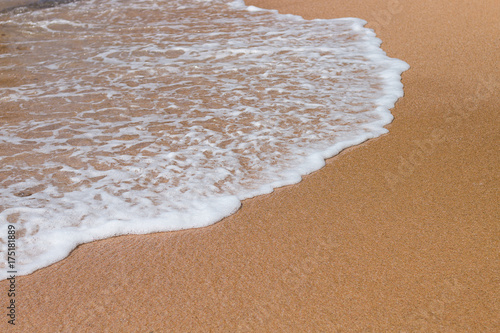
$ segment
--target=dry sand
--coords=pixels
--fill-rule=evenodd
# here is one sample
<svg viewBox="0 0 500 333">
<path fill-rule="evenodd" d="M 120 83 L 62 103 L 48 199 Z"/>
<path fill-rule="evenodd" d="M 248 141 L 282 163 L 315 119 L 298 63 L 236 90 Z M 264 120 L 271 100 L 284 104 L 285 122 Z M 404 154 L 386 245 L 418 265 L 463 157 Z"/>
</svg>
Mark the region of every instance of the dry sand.
<svg viewBox="0 0 500 333">
<path fill-rule="evenodd" d="M 305 178 L 300 184 L 278 189 L 274 193 L 245 201 L 241 211 L 213 226 L 201 229 L 141 236 L 123 236 L 80 246 L 65 260 L 17 280 L 17 326 L 10 327 L 4 314 L 0 323 L 0 331 L 41 332 L 500 332 L 499 168 L 500 44 L 500 3 L 496 0 L 471 1 L 463 0 L 388 1 L 376 0 L 249 0 L 248 4 L 301 15 L 308 18 L 362 17 L 377 31 L 387 55 L 408 61 L 412 68 L 403 74 L 405 97 L 397 103 L 389 134 L 348 150 L 329 160 L 325 168 Z M 0 289 L 5 313 L 7 282 L 3 281 Z"/>
</svg>

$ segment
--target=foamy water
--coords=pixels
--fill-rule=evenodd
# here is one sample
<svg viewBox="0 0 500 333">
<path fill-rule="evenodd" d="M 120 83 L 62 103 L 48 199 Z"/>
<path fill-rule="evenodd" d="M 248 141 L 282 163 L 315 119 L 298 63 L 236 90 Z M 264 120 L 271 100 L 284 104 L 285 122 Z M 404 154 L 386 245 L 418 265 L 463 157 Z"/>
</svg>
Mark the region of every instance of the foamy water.
<svg viewBox="0 0 500 333">
<path fill-rule="evenodd" d="M 388 58 L 379 47 L 380 42 L 371 30 L 363 28 L 364 21 L 357 19 L 315 20 L 309 21 L 224 0 L 121 1 L 113 0 L 84 0 L 43 10 L 0 16 L 1 29 L 7 41 L 0 57 L 0 71 L 5 79 L 0 86 L 0 237 L 3 258 L 7 249 L 7 224 L 15 224 L 17 232 L 17 269 L 19 274 L 27 274 L 64 258 L 78 244 L 115 235 L 184 229 L 209 225 L 235 212 L 243 199 L 269 192 L 276 187 L 299 182 L 302 176 L 322 167 L 325 159 L 346 148 L 387 132 L 383 127 L 393 120 L 389 110 L 403 93 L 399 75 L 409 66 L 400 60 Z M 5 264 L 0 277 L 6 278 Z"/>
</svg>

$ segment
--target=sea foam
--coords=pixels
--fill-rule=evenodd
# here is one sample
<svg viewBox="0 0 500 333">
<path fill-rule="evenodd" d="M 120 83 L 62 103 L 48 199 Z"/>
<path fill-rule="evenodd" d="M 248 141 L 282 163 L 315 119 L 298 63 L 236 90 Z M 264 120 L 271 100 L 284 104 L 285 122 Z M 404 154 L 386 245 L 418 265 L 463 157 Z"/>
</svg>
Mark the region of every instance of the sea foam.
<svg viewBox="0 0 500 333">
<path fill-rule="evenodd" d="M 308 21 L 296 16 L 245 6 L 241 1 L 209 0 L 132 0 L 84 0 L 52 8 L 0 16 L 0 22 L 8 43 L 6 51 L 0 55 L 0 70 L 12 81 L 0 88 L 0 236 L 2 256 L 7 259 L 7 224 L 14 224 L 17 230 L 16 255 L 18 274 L 27 274 L 62 259 L 79 244 L 117 235 L 132 233 L 137 234 L 207 226 L 235 212 L 243 199 L 270 192 L 277 187 L 299 182 L 302 176 L 323 167 L 325 159 L 346 148 L 387 132 L 384 126 L 393 121 L 389 110 L 403 93 L 400 74 L 409 67 L 402 61 L 387 57 L 373 31 L 363 27 L 364 21 L 353 18 Z M 0 277 L 5 279 L 7 269 L 4 261 Z"/>
</svg>

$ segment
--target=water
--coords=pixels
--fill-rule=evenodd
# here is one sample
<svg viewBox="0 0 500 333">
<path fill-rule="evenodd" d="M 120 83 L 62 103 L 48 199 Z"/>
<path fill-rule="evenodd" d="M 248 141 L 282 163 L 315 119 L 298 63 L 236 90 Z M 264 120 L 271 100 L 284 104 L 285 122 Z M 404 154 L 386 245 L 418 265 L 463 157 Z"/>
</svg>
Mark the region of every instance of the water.
<svg viewBox="0 0 500 333">
<path fill-rule="evenodd" d="M 276 187 L 299 182 L 302 176 L 322 167 L 325 159 L 346 148 L 387 132 L 383 127 L 393 120 L 389 110 L 403 93 L 400 75 L 409 66 L 400 60 L 388 58 L 379 47 L 380 42 L 371 30 L 363 28 L 364 21 L 357 19 L 315 20 L 310 21 L 225 0 L 99 0 L 83 0 L 52 8 L 0 15 L 0 26 L 4 41 L 0 58 L 2 78 L 0 85 L 0 220 L 2 255 L 7 251 L 7 224 L 15 224 L 17 232 L 17 269 L 19 274 L 27 274 L 64 258 L 78 244 L 115 235 L 184 229 L 209 225 L 235 212 L 243 199 L 270 192 Z M 3 262 L 1 277 L 6 278 L 6 268 Z"/>
</svg>

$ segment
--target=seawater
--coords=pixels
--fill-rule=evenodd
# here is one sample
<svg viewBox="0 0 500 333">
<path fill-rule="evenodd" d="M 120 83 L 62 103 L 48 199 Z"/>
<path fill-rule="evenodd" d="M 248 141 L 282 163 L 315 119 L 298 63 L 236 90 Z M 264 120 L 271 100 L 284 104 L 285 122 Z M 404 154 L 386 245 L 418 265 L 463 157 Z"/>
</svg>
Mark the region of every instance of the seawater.
<svg viewBox="0 0 500 333">
<path fill-rule="evenodd" d="M 244 5 L 242 1 L 214 0 L 83 0 L 46 9 L 0 14 L 0 27 L 3 37 L 0 59 L 0 235 L 2 256 L 6 260 L 8 224 L 15 224 L 17 232 L 16 251 L 18 274 L 27 274 L 62 259 L 79 244 L 117 235 L 132 233 L 137 234 L 207 226 L 235 212 L 243 199 L 270 192 L 277 187 L 299 182 L 302 176 L 322 167 L 325 159 L 346 148 L 387 132 L 384 126 L 392 121 L 390 109 L 403 93 L 400 74 L 409 67 L 402 61 L 387 57 L 373 31 L 362 26 L 366 23 L 359 19 L 310 20 Z M 0 277 L 5 279 L 7 270 L 4 260 Z"/>
</svg>

